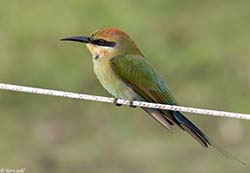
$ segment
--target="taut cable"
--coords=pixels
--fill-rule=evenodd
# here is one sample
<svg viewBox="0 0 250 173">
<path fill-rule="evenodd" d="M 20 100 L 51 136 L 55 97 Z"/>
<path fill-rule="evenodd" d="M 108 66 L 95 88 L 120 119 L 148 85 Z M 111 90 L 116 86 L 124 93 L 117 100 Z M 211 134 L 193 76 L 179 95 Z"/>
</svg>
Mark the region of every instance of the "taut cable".
<svg viewBox="0 0 250 173">
<path fill-rule="evenodd" d="M 99 96 L 69 92 L 54 90 L 38 88 L 24 86 L 1 83 L 0 84 L 0 89 L 2 90 L 6 90 L 19 92 L 36 94 L 61 97 L 76 99 L 95 101 L 110 103 L 114 103 L 115 99 L 116 98 L 114 98 Z M 167 110 L 184 112 L 198 114 L 208 115 L 212 116 L 227 117 L 231 118 L 240 119 L 250 120 L 250 114 L 237 113 L 221 111 L 205 109 L 196 108 L 180 106 L 162 104 L 146 102 L 138 101 L 134 101 L 132 102 L 133 106 L 152 108 L 159 109 L 163 109 Z M 126 105 L 131 105 L 131 101 L 127 100 L 119 99 L 115 103 Z"/>
</svg>

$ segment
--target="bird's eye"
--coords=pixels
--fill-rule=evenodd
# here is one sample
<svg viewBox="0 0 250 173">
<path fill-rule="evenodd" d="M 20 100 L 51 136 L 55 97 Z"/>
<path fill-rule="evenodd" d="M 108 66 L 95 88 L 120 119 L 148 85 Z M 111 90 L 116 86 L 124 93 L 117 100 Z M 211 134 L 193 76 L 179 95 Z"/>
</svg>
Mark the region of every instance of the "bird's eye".
<svg viewBox="0 0 250 173">
<path fill-rule="evenodd" d="M 105 44 L 105 40 L 101 39 L 98 41 L 99 46 L 100 45 L 104 45 Z"/>
<path fill-rule="evenodd" d="M 115 42 L 111 42 L 101 39 L 98 39 L 90 41 L 91 44 L 102 46 L 110 47 L 114 47 L 115 46 Z"/>
</svg>

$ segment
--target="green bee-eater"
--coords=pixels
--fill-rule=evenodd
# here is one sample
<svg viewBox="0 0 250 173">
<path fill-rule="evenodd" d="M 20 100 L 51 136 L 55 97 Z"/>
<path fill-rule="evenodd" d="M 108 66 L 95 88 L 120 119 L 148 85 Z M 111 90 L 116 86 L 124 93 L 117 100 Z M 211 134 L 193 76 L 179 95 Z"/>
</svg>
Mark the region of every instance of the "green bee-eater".
<svg viewBox="0 0 250 173">
<path fill-rule="evenodd" d="M 133 101 L 133 100 L 175 105 L 177 104 L 168 87 L 160 75 L 145 58 L 132 39 L 124 32 L 118 29 L 112 28 L 105 28 L 93 32 L 89 37 L 77 36 L 64 38 L 63 41 L 74 41 L 81 42 L 86 44 L 93 57 L 92 59 L 94 66 L 94 71 L 102 85 L 110 94 L 117 98 L 125 99 Z M 181 113 L 177 111 L 173 111 L 145 108 L 141 108 L 145 111 L 166 128 L 172 131 L 172 126 L 176 125 L 187 132 L 203 146 L 206 148 L 210 146 L 213 146 L 228 157 L 228 153 L 224 151 L 210 139 L 197 127 Z"/>
</svg>

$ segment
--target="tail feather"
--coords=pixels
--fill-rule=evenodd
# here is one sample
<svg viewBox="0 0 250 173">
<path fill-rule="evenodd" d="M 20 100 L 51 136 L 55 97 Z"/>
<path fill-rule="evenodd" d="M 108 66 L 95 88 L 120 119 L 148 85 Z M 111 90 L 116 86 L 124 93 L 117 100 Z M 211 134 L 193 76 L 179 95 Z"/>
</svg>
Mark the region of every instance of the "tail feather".
<svg viewBox="0 0 250 173">
<path fill-rule="evenodd" d="M 246 163 L 245 163 L 228 152 L 223 149 L 211 139 L 207 136 L 197 127 L 181 113 L 177 111 L 167 111 L 154 109 L 144 108 L 142 109 L 145 111 L 166 128 L 172 132 L 174 131 L 172 127 L 175 123 L 176 124 L 182 129 L 189 133 L 193 138 L 201 144 L 204 148 L 208 148 L 209 146 L 213 147 L 225 157 L 236 161 L 246 166 Z"/>
<path fill-rule="evenodd" d="M 199 129 L 190 121 L 184 116 L 179 112 L 171 112 L 176 121 L 177 124 L 186 131 L 203 146 L 206 148 L 211 144 L 209 140 L 205 134 Z"/>
<path fill-rule="evenodd" d="M 211 144 L 210 145 L 212 146 L 225 157 L 228 159 L 232 159 L 232 160 L 236 161 L 245 166 L 247 166 L 247 164 L 230 153 L 223 149 L 222 148 L 221 146 L 217 144 L 211 139 L 207 137 L 209 140 Z"/>
<path fill-rule="evenodd" d="M 157 121 L 166 128 L 172 132 L 173 132 L 173 128 L 172 127 L 174 124 L 171 120 L 166 118 L 163 113 L 159 110 L 154 109 L 142 108 L 142 109 L 146 112 Z"/>
<path fill-rule="evenodd" d="M 222 147 L 217 144 L 211 139 L 207 136 L 199 129 L 190 121 L 179 112 L 172 112 L 172 114 L 175 118 L 179 126 L 180 126 L 190 134 L 195 139 L 203 146 L 206 148 L 207 148 L 210 146 L 214 147 L 214 148 L 224 156 L 229 159 L 231 158 L 232 159 L 246 166 L 246 163 L 237 158 L 228 152 L 223 149 L 222 148 Z"/>
</svg>

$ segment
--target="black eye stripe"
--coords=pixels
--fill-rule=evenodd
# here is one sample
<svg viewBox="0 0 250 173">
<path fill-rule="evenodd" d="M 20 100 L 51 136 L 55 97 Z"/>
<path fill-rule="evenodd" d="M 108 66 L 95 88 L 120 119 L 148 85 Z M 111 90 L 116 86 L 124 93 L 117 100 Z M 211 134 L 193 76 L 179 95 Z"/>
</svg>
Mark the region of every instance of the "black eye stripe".
<svg viewBox="0 0 250 173">
<path fill-rule="evenodd" d="M 89 42 L 92 44 L 99 45 L 99 46 L 114 47 L 115 46 L 115 42 L 111 42 L 101 39 L 96 39 L 98 40 L 93 40 Z"/>
</svg>

